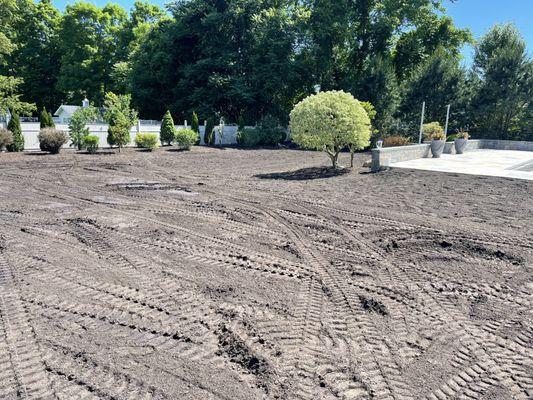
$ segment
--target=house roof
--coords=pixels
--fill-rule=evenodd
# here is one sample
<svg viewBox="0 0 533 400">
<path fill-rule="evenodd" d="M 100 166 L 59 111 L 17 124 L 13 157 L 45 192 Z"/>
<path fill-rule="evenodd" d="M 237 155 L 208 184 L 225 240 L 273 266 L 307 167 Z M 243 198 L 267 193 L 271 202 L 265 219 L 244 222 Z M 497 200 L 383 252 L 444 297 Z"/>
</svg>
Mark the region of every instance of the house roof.
<svg viewBox="0 0 533 400">
<path fill-rule="evenodd" d="M 61 105 L 58 109 L 54 114 L 55 116 L 59 116 L 60 112 L 64 112 L 71 115 L 79 108 L 80 108 L 79 106 L 69 105 Z"/>
</svg>

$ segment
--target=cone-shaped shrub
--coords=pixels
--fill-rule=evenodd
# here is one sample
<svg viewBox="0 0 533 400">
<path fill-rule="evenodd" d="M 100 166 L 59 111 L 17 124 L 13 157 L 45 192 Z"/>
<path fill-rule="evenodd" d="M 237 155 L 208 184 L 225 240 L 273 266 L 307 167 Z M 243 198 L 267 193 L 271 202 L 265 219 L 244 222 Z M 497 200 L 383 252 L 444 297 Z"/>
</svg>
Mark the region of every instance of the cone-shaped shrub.
<svg viewBox="0 0 533 400">
<path fill-rule="evenodd" d="M 192 131 L 196 132 L 197 136 L 195 143 L 196 145 L 200 144 L 201 140 L 200 137 L 199 120 L 198 116 L 196 112 L 193 112 L 192 116 L 191 129 Z"/>
<path fill-rule="evenodd" d="M 161 126 L 160 135 L 160 140 L 162 144 L 170 145 L 174 139 L 175 133 L 175 128 L 173 119 L 170 112 L 171 111 L 167 111 L 163 117 Z"/>
<path fill-rule="evenodd" d="M 41 129 L 49 127 L 55 127 L 51 113 L 48 112 L 44 106 L 40 114 L 40 127 Z"/>
<path fill-rule="evenodd" d="M 204 138 L 204 144 L 207 145 L 214 145 L 214 121 L 213 117 L 209 117 L 207 121 L 205 129 Z"/>
<path fill-rule="evenodd" d="M 193 112 L 192 116 L 191 129 L 196 132 L 199 133 L 199 120 L 198 116 L 196 112 Z"/>
<path fill-rule="evenodd" d="M 8 130 L 12 132 L 13 140 L 11 144 L 6 147 L 8 151 L 13 152 L 19 152 L 24 150 L 24 137 L 22 133 L 21 127 L 20 120 L 19 116 L 17 114 L 13 114 L 9 122 L 8 126 Z"/>
</svg>

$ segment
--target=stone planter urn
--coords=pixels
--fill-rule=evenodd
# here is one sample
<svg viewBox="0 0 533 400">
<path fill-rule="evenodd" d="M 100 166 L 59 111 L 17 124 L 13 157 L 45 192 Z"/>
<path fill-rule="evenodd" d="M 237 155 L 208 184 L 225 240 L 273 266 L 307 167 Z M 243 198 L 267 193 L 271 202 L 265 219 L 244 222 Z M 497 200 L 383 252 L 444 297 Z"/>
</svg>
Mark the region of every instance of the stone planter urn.
<svg viewBox="0 0 533 400">
<path fill-rule="evenodd" d="M 457 138 L 459 139 L 455 139 L 454 143 L 456 154 L 463 154 L 466 148 L 468 141 L 467 139 L 461 138 Z"/>
<path fill-rule="evenodd" d="M 443 152 L 445 145 L 445 140 L 432 140 L 430 145 L 433 158 L 440 158 Z"/>
</svg>

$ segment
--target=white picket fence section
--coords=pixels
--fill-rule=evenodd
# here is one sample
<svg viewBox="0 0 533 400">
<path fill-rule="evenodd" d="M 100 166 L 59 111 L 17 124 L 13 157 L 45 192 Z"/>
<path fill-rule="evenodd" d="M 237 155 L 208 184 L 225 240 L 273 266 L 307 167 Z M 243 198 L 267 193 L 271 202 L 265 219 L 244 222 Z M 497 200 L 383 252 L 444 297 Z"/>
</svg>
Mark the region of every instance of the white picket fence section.
<svg viewBox="0 0 533 400">
<path fill-rule="evenodd" d="M 25 142 L 25 150 L 39 150 L 39 145 L 38 136 L 40 128 L 39 123 L 31 122 L 22 122 L 21 127 Z M 232 145 L 236 143 L 237 130 L 238 126 L 228 125 L 224 125 L 223 134 L 221 139 L 219 132 L 219 127 L 215 126 L 215 144 L 219 145 Z M 160 129 L 160 124 L 143 124 L 140 122 L 130 130 L 130 136 L 131 140 L 129 146 L 134 146 L 135 136 L 139 133 L 155 133 L 159 135 Z M 108 147 L 107 138 L 108 124 L 87 124 L 90 134 L 98 136 L 100 140 L 100 147 Z M 64 131 L 68 133 L 69 129 L 67 124 L 56 124 L 56 129 Z M 200 132 L 201 144 L 204 145 L 204 138 L 205 126 L 200 126 Z M 184 129 L 185 125 L 175 125 L 176 129 Z M 5 122 L 0 122 L 0 127 L 6 127 Z M 64 146 L 65 149 L 70 147 L 70 143 Z"/>
</svg>

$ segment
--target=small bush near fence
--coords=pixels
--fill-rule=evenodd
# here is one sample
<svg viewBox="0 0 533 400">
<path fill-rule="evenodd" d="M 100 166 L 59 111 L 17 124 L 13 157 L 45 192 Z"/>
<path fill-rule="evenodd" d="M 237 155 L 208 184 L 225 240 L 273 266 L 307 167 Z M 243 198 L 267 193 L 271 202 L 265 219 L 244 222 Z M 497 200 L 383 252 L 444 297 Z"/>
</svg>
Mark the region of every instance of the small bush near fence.
<svg viewBox="0 0 533 400">
<path fill-rule="evenodd" d="M 95 154 L 97 151 L 99 147 L 99 137 L 95 135 L 89 135 L 84 138 L 84 143 L 83 143 L 85 148 L 89 154 Z"/>
<path fill-rule="evenodd" d="M 151 151 L 155 149 L 158 145 L 158 135 L 154 133 L 140 133 L 136 135 L 135 140 L 137 147 L 147 149 Z"/>
<path fill-rule="evenodd" d="M 246 148 L 275 145 L 282 142 L 286 139 L 286 131 L 281 126 L 278 120 L 273 117 L 267 116 L 260 120 L 255 128 L 240 128 L 237 134 L 237 143 Z"/>
<path fill-rule="evenodd" d="M 410 139 L 411 138 L 398 135 L 393 135 L 383 139 L 383 147 L 392 147 L 405 146 L 410 144 Z"/>
<path fill-rule="evenodd" d="M 11 131 L 1 128 L 0 129 L 0 151 L 4 149 L 4 147 L 6 147 L 10 145 L 13 141 L 13 135 Z"/>
<path fill-rule="evenodd" d="M 279 143 L 284 141 L 286 137 L 286 131 L 282 128 L 280 123 L 278 119 L 274 117 L 270 116 L 265 116 L 257 124 L 256 128 L 260 133 L 262 137 L 260 145 L 276 145 Z"/>
<path fill-rule="evenodd" d="M 66 132 L 58 130 L 54 128 L 44 128 L 40 130 L 38 138 L 41 151 L 46 151 L 55 154 L 59 153 L 62 146 L 68 142 L 69 138 L 68 134 Z"/>
<path fill-rule="evenodd" d="M 176 131 L 174 139 L 175 143 L 183 150 L 189 150 L 191 146 L 197 143 L 199 139 L 199 135 L 196 131 L 189 129 L 180 129 Z"/>
<path fill-rule="evenodd" d="M 254 128 L 246 128 L 238 132 L 237 137 L 237 143 L 243 147 L 248 148 L 259 146 L 261 144 L 263 137 L 262 132 Z"/>
</svg>

